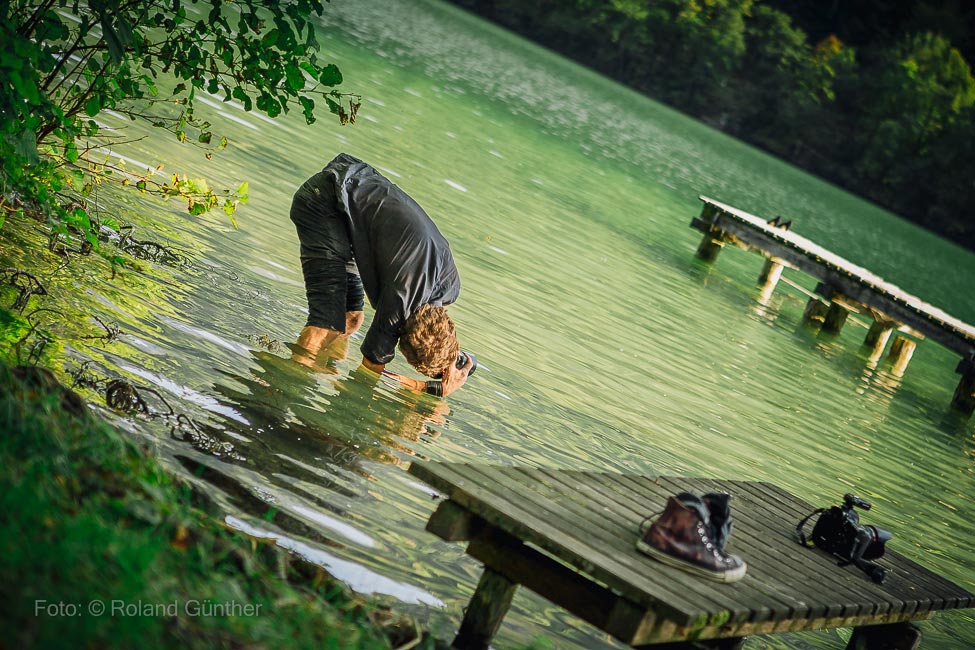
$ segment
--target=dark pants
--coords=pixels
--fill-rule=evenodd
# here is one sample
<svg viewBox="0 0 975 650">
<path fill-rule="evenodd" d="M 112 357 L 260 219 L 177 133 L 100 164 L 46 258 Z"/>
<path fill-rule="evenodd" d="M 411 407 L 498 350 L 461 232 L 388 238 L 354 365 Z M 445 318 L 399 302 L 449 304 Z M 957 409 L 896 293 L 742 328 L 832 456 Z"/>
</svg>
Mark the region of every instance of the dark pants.
<svg viewBox="0 0 975 650">
<path fill-rule="evenodd" d="M 345 332 L 346 312 L 363 310 L 364 291 L 353 256 L 346 217 L 338 209 L 331 181 L 320 172 L 309 179 L 295 193 L 289 216 L 296 227 L 300 243 L 300 257 L 305 284 L 309 311 L 307 325 Z"/>
</svg>

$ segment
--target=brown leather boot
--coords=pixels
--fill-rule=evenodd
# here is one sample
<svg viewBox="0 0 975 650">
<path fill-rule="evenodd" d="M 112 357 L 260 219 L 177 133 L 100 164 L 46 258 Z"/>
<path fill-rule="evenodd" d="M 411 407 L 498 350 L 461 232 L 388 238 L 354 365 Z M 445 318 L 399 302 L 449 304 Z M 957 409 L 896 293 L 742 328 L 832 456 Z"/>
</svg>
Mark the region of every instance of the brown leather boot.
<svg viewBox="0 0 975 650">
<path fill-rule="evenodd" d="M 725 582 L 737 581 L 745 575 L 747 567 L 740 557 L 726 553 L 713 538 L 710 528 L 709 509 L 699 497 L 687 492 L 669 497 L 663 514 L 641 535 L 636 544 L 638 550 L 662 562 L 710 579 Z"/>
</svg>

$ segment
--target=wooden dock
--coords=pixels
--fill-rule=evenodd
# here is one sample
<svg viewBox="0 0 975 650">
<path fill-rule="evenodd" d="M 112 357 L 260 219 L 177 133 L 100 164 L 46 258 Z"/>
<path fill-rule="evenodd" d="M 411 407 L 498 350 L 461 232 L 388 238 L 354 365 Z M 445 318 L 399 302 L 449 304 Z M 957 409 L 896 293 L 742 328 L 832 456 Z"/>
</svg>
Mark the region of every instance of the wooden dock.
<svg viewBox="0 0 975 650">
<path fill-rule="evenodd" d="M 692 220 L 691 226 L 705 233 L 696 255 L 705 261 L 713 262 L 722 248 L 728 244 L 759 253 L 767 258 L 757 280 L 766 299 L 774 289 L 784 267 L 799 270 L 820 280 L 814 292 L 819 296 L 810 298 L 804 313 L 805 319 L 822 323 L 823 331 L 839 333 L 851 312 L 863 314 L 872 320 L 864 344 L 870 348 L 872 359 L 879 359 L 893 334 L 889 355 L 896 372 L 903 373 L 919 339 L 930 339 L 958 354 L 960 359 L 955 371 L 961 375 L 952 400 L 954 407 L 969 415 L 975 412 L 975 327 L 967 324 L 796 233 L 771 224 L 764 219 L 701 195 L 704 205 L 700 216 Z"/>
<path fill-rule="evenodd" d="M 932 617 L 938 610 L 975 607 L 974 595 L 895 552 L 898 545 L 897 530 L 880 564 L 889 571 L 886 582 L 878 586 L 853 566 L 840 567 L 831 555 L 797 544 L 794 526 L 815 508 L 770 483 L 639 476 L 544 469 L 414 462 L 408 470 L 446 496 L 430 519 L 426 529 L 449 541 L 469 541 L 466 553 L 484 563 L 484 571 L 452 647 L 462 649 L 486 648 L 502 622 L 519 583 L 629 645 L 665 644 L 668 649 L 699 647 L 737 649 L 743 636 L 851 626 L 856 628 L 848 649 L 916 649 L 921 635 L 909 622 Z M 747 575 L 737 583 L 715 583 L 653 560 L 634 549 L 640 523 L 646 516 L 663 511 L 667 496 L 683 491 L 731 493 L 734 528 L 728 548 L 748 563 Z"/>
</svg>

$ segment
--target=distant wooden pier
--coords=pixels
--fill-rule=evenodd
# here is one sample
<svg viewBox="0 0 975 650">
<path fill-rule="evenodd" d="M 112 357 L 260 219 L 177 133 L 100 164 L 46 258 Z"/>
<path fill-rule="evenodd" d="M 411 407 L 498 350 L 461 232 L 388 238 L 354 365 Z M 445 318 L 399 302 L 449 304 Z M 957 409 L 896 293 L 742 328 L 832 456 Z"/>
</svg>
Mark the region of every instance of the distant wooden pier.
<svg viewBox="0 0 975 650">
<path fill-rule="evenodd" d="M 700 216 L 692 220 L 690 226 L 705 233 L 696 256 L 712 263 L 726 243 L 758 253 L 767 258 L 758 278 L 764 296 L 771 295 L 785 267 L 797 269 L 818 279 L 819 283 L 804 312 L 804 319 L 822 322 L 823 331 L 839 333 L 851 312 L 859 313 L 872 319 L 864 344 L 870 348 L 872 358 L 880 358 L 892 337 L 889 356 L 895 369 L 903 373 L 919 339 L 931 339 L 961 356 L 956 371 L 961 377 L 952 400 L 954 407 L 969 415 L 975 412 L 975 327 L 965 323 L 794 232 L 769 223 L 764 219 L 701 195 L 704 205 Z"/>
</svg>

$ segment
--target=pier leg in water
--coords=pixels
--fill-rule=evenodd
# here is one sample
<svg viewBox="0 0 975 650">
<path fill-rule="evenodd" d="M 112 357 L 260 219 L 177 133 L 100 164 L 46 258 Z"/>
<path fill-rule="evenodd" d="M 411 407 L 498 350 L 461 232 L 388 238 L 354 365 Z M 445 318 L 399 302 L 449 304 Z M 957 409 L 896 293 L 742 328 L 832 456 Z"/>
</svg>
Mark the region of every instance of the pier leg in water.
<svg viewBox="0 0 975 650">
<path fill-rule="evenodd" d="M 891 349 L 888 357 L 892 365 L 891 372 L 895 375 L 902 375 L 908 364 L 913 354 L 916 347 L 916 342 L 902 336 L 896 336 L 891 346 Z"/>
<path fill-rule="evenodd" d="M 814 322 L 823 322 L 829 309 L 825 302 L 815 297 L 809 299 L 802 318 L 804 322 L 811 324 Z"/>
<path fill-rule="evenodd" d="M 771 257 L 766 259 L 759 276 L 758 281 L 758 285 L 761 291 L 761 297 L 760 302 L 765 302 L 769 299 L 783 272 L 783 266 L 778 259 Z"/>
<path fill-rule="evenodd" d="M 838 334 L 842 329 L 849 315 L 849 310 L 836 302 L 830 303 L 830 305 L 824 318 L 822 330 L 829 333 Z"/>
<path fill-rule="evenodd" d="M 484 571 L 468 607 L 457 636 L 454 640 L 451 647 L 458 650 L 486 650 L 509 608 L 518 585 L 486 565 Z"/>
<path fill-rule="evenodd" d="M 720 231 L 713 231 L 706 233 L 699 246 L 696 253 L 697 257 L 707 262 L 714 262 L 725 244 L 720 238 Z"/>
<path fill-rule="evenodd" d="M 871 349 L 869 360 L 874 363 L 881 357 L 888 341 L 893 331 L 893 323 L 886 321 L 874 321 L 870 328 L 863 344 Z"/>
<path fill-rule="evenodd" d="M 962 375 L 953 397 L 951 405 L 969 416 L 975 413 L 975 362 L 964 358 L 959 364 L 955 371 Z"/>
</svg>

